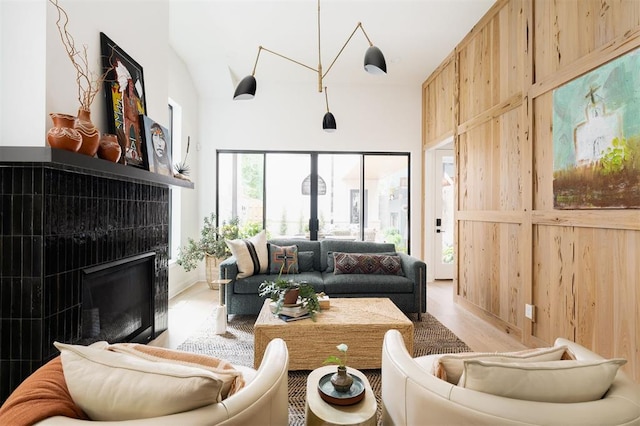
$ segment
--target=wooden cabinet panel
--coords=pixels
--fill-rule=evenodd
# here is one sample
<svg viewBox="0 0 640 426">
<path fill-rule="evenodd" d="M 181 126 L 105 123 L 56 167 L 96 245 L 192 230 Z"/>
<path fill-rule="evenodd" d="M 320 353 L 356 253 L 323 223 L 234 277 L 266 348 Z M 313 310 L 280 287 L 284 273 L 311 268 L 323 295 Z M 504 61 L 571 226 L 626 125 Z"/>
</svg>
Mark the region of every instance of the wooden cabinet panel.
<svg viewBox="0 0 640 426">
<path fill-rule="evenodd" d="M 516 108 L 494 119 L 473 128 L 459 136 L 459 156 L 458 161 L 460 173 L 459 186 L 459 210 L 517 210 L 522 208 L 522 194 L 520 132 L 520 109 Z"/>
<path fill-rule="evenodd" d="M 459 96 L 460 124 L 470 120 L 522 91 L 523 75 L 522 71 L 526 57 L 526 34 L 523 30 L 523 15 L 522 2 L 516 0 L 506 3 L 499 11 L 486 25 L 470 35 L 461 46 L 457 49 L 460 73 L 460 91 Z"/>
<path fill-rule="evenodd" d="M 533 260 L 533 302 L 537 308 L 536 321 L 533 325 L 533 335 L 550 344 L 558 337 L 566 337 L 594 350 L 605 357 L 623 357 L 631 362 L 624 368 L 632 375 L 638 376 L 638 348 L 640 344 L 640 318 L 637 307 L 640 303 L 640 267 L 636 259 L 640 249 L 640 231 L 560 226 L 536 225 L 534 235 Z"/>
<path fill-rule="evenodd" d="M 471 303 L 501 319 L 514 328 L 521 329 L 524 303 L 522 296 L 522 279 L 519 251 L 521 226 L 517 224 L 507 224 L 495 222 L 485 222 L 464 221 L 460 222 L 459 266 L 459 295 Z"/>
<path fill-rule="evenodd" d="M 534 13 L 534 44 L 535 82 L 543 79 L 603 46 L 624 35 L 629 31 L 637 28 L 640 24 L 640 2 L 633 0 L 558 0 L 554 1 L 544 0 L 535 2 Z"/>
<path fill-rule="evenodd" d="M 428 145 L 442 141 L 448 135 L 452 134 L 456 124 L 454 116 L 454 105 L 455 101 L 454 90 L 456 86 L 455 77 L 455 63 L 450 56 L 450 60 L 441 66 L 423 86 L 423 117 L 425 129 L 424 144 Z"/>
</svg>

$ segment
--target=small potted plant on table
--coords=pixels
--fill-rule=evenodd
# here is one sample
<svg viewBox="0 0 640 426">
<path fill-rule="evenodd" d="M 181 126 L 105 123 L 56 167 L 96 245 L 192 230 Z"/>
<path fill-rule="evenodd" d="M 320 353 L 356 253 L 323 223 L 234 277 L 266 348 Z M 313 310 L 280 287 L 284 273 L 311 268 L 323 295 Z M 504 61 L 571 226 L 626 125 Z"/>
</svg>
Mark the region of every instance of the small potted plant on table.
<svg viewBox="0 0 640 426">
<path fill-rule="evenodd" d="M 312 319 L 315 320 L 315 315 L 320 309 L 320 304 L 315 290 L 312 285 L 304 282 L 298 282 L 288 279 L 282 277 L 282 267 L 281 269 L 278 278 L 272 281 L 265 281 L 260 284 L 259 289 L 259 295 L 263 297 L 267 295 L 275 304 L 275 309 L 274 313 L 278 314 L 286 304 L 301 303 L 303 308 L 307 310 Z"/>
<path fill-rule="evenodd" d="M 330 380 L 335 390 L 342 393 L 349 392 L 353 383 L 353 378 L 346 370 L 347 355 L 348 345 L 341 343 L 335 347 L 344 355 L 340 357 L 333 355 L 330 356 L 322 363 L 327 364 L 338 364 L 337 372 L 333 374 Z"/>
</svg>

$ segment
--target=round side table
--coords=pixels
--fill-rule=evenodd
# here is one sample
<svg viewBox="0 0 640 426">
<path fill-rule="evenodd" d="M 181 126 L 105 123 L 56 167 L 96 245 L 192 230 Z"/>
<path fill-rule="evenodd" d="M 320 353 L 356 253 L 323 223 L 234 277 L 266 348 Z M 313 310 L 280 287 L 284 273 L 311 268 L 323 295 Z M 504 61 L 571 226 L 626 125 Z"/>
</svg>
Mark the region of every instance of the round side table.
<svg viewBox="0 0 640 426">
<path fill-rule="evenodd" d="M 353 405 L 347 406 L 342 406 L 330 404 L 324 401 L 319 394 L 318 388 L 318 384 L 321 378 L 326 374 L 331 373 L 336 371 L 337 365 L 330 365 L 313 370 L 309 375 L 307 379 L 306 402 L 306 425 L 367 425 L 376 426 L 377 422 L 376 412 L 377 410 L 377 403 L 369 382 L 365 375 L 358 370 L 347 367 L 348 373 L 358 376 L 363 382 L 365 386 L 365 395 L 363 400 Z"/>
<path fill-rule="evenodd" d="M 219 303 L 214 314 L 214 318 L 215 324 L 214 330 L 215 334 L 226 334 L 227 317 L 227 313 L 225 301 L 226 288 L 226 284 L 232 281 L 229 279 L 217 279 L 210 282 L 213 284 L 217 284 L 219 293 Z"/>
</svg>

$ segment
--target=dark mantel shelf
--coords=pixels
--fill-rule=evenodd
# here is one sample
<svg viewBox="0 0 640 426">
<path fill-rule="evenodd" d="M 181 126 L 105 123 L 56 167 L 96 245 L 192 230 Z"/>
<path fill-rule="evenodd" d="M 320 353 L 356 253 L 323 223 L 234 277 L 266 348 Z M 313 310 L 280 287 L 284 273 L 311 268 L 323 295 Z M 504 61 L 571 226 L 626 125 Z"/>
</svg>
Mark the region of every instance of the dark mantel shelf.
<svg viewBox="0 0 640 426">
<path fill-rule="evenodd" d="M 0 147 L 0 164 L 5 163 L 50 163 L 55 166 L 62 167 L 70 167 L 85 170 L 89 172 L 110 175 L 119 178 L 132 179 L 167 186 L 173 186 L 193 189 L 195 183 L 176 178 L 162 175 L 139 168 L 120 164 L 78 153 L 47 147 L 22 147 L 12 146 L 8 147 Z"/>
</svg>

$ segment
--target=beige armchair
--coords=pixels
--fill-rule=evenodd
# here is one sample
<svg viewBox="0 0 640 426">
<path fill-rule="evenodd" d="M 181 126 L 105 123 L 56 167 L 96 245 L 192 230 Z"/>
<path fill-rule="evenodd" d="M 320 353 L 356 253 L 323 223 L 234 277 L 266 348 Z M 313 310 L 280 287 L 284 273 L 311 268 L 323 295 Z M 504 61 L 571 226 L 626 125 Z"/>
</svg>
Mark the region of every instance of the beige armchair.
<svg viewBox="0 0 640 426">
<path fill-rule="evenodd" d="M 479 425 L 549 425 L 553 424 L 570 425 L 640 425 L 640 385 L 636 384 L 619 369 L 611 386 L 602 399 L 590 402 L 564 403 L 537 402 L 492 395 L 456 386 L 431 374 L 432 366 L 437 355 L 412 358 L 406 350 L 402 336 L 397 330 L 389 330 L 384 337 L 382 357 L 382 383 L 383 425 L 456 425 L 460 424 Z M 602 360 L 600 356 L 573 342 L 563 339 L 556 339 L 555 346 L 566 345 L 574 353 L 577 360 Z"/>
<path fill-rule="evenodd" d="M 189 411 L 167 416 L 116 422 L 104 421 L 100 425 L 129 425 L 134 426 L 155 425 L 282 425 L 286 425 L 288 421 L 288 367 L 289 357 L 286 343 L 281 339 L 273 339 L 267 346 L 262 362 L 257 371 L 246 367 L 240 367 L 249 371 L 244 375 L 248 380 L 247 385 L 238 392 L 230 396 L 219 403 L 209 405 Z M 89 421 L 73 419 L 67 417 L 58 416 L 48 418 L 37 423 L 38 426 L 52 426 L 89 424 Z"/>
</svg>

